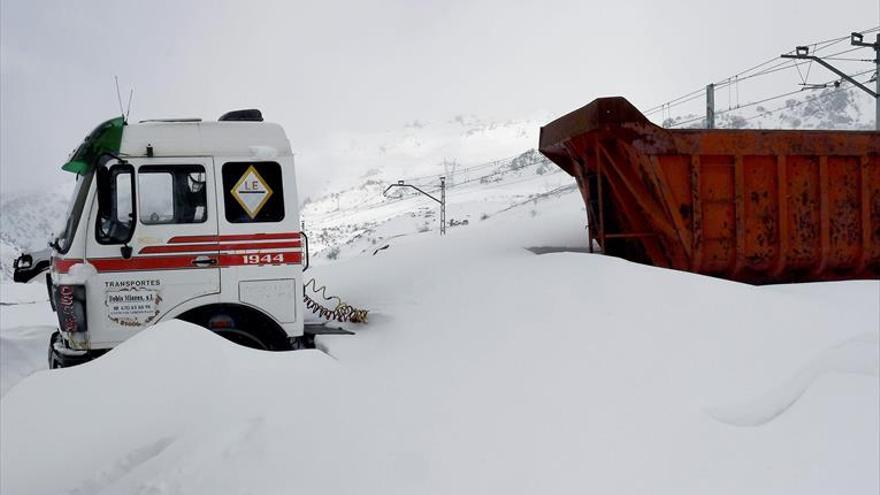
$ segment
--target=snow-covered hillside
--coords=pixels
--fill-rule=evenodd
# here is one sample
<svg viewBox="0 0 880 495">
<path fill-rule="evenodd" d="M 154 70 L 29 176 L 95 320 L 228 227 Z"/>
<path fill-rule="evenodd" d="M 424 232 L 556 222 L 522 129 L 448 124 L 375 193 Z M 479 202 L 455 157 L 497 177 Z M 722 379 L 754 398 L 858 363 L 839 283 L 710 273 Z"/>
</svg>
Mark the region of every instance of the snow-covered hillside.
<svg viewBox="0 0 880 495">
<path fill-rule="evenodd" d="M 312 149 L 297 150 L 298 176 L 304 184 L 305 197 L 315 201 L 326 194 L 361 186 L 364 176 L 372 175 L 377 171 L 393 177 L 409 177 L 428 174 L 438 176 L 455 167 L 461 168 L 469 164 L 478 164 L 513 156 L 535 146 L 538 140 L 540 126 L 550 120 L 551 116 L 541 115 L 523 119 L 499 122 L 472 115 L 456 115 L 444 121 L 430 121 L 413 120 L 396 129 L 391 129 L 380 132 L 341 132 L 328 136 L 325 141 Z M 296 149 L 296 136 L 290 136 Z"/>
<path fill-rule="evenodd" d="M 371 171 L 359 186 L 332 193 L 304 205 L 302 216 L 312 252 L 317 262 L 374 251 L 385 246 L 395 238 L 419 232 L 439 232 L 439 205 L 429 198 L 409 188 L 399 188 L 383 193 L 389 185 L 405 179 L 407 184 L 412 184 L 437 198 L 441 196 L 439 176 L 446 176 L 447 223 L 450 229 L 467 228 L 511 207 L 549 195 L 572 193 L 576 190 L 573 179 L 533 149 L 510 158 L 471 166 L 448 167 L 435 175 L 409 176 L 394 176 L 383 170 Z"/>
<path fill-rule="evenodd" d="M 827 88 L 820 91 L 791 97 L 781 101 L 740 109 L 735 106 L 726 108 L 722 106 L 717 108 L 716 127 L 728 129 L 802 129 L 811 130 L 829 129 L 852 130 L 874 130 L 873 110 L 874 102 L 871 97 L 857 88 L 845 84 L 836 88 Z M 663 120 L 663 127 L 683 127 L 698 128 L 705 125 L 702 115 L 690 113 Z"/>
<path fill-rule="evenodd" d="M 619 493 L 735 494 L 820 493 L 876 494 L 880 487 L 880 378 L 880 282 L 868 281 L 756 287 L 584 253 L 583 206 L 576 193 L 537 199 L 439 237 L 434 231 L 404 236 L 375 256 L 365 255 L 314 267 L 310 273 L 351 302 L 372 309 L 369 324 L 349 326 L 357 335 L 322 337 L 319 350 L 271 353 L 240 348 L 199 328 L 176 322 L 158 324 L 92 363 L 65 370 L 39 371 L 12 386 L 0 401 L 0 492 L 14 494 L 96 493 Z M 44 348 L 32 344 L 45 323 L 46 304 L 3 306 L 2 347 L 18 352 L 17 369 L 2 368 L 6 384 L 28 373 L 31 360 L 45 360 Z M 4 302 L 27 301 L 19 286 L 3 285 Z"/>
<path fill-rule="evenodd" d="M 65 214 L 74 184 L 72 174 L 70 182 L 38 192 L 30 191 L 14 193 L 4 196 L 0 202 L 0 280 L 11 278 L 13 260 L 22 252 L 45 249 L 52 235 L 58 233 L 62 227 Z"/>
</svg>

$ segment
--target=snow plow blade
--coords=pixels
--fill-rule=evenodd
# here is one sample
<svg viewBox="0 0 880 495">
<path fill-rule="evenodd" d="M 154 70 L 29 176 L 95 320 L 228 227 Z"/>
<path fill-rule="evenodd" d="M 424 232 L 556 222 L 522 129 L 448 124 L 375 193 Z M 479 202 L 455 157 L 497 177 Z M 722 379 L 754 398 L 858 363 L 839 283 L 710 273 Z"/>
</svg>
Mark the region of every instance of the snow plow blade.
<svg viewBox="0 0 880 495">
<path fill-rule="evenodd" d="M 590 247 L 595 240 L 605 253 L 638 262 L 756 284 L 849 279 L 880 279 L 880 131 L 721 130 L 665 129 L 654 125 L 623 97 L 601 98 L 541 128 L 539 151 L 575 178 L 587 207 Z"/>
</svg>

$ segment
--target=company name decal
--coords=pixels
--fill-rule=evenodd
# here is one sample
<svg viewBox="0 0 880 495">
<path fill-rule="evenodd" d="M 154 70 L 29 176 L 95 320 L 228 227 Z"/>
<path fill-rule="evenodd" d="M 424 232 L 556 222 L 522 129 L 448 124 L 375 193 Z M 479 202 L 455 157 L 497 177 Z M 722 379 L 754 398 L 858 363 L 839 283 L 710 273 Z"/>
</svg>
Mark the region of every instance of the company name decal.
<svg viewBox="0 0 880 495">
<path fill-rule="evenodd" d="M 132 280 L 110 281 L 105 282 L 105 303 L 108 319 L 122 326 L 133 327 L 139 327 L 151 323 L 159 314 L 159 304 L 162 300 L 159 289 L 161 285 L 159 280 L 151 280 Z"/>
<path fill-rule="evenodd" d="M 133 280 L 111 281 L 105 281 L 105 289 L 114 289 L 138 287 L 159 287 L 161 282 L 157 279 L 153 279 L 149 280 Z"/>
</svg>

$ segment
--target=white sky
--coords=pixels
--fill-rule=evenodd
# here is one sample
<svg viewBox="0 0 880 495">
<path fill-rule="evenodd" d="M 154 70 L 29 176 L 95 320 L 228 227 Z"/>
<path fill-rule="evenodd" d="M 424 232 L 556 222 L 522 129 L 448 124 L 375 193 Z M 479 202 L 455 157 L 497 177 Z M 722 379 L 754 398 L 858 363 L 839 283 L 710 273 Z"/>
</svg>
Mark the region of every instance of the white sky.
<svg viewBox="0 0 880 495">
<path fill-rule="evenodd" d="M 56 183 L 69 178 L 57 168 L 94 125 L 119 113 L 112 76 L 118 75 L 124 98 L 133 86 L 132 120 L 186 115 L 215 119 L 228 109 L 260 107 L 266 119 L 283 124 L 299 157 L 299 175 L 309 180 L 340 171 L 341 164 L 316 161 L 329 136 L 341 133 L 373 133 L 402 127 L 406 122 L 448 119 L 457 114 L 473 114 L 485 119 L 516 119 L 538 114 L 562 115 L 600 96 L 623 95 L 644 109 L 751 66 L 798 45 L 880 25 L 880 0 L 739 0 L 735 2 L 626 0 L 622 1 L 453 1 L 379 0 L 371 2 L 300 1 L 180 2 L 0 0 L 0 191 L 6 192 Z"/>
</svg>

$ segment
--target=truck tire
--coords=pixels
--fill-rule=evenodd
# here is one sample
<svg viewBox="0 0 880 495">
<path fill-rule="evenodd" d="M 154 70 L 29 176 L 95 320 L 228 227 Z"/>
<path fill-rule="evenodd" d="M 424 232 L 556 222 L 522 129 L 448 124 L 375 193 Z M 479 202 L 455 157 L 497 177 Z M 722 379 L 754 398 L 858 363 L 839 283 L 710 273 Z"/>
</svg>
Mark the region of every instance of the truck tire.
<svg viewBox="0 0 880 495">
<path fill-rule="evenodd" d="M 261 350 L 270 350 L 270 347 L 257 336 L 251 333 L 232 328 L 230 329 L 209 329 L 214 333 L 230 341 L 245 347 Z"/>
<path fill-rule="evenodd" d="M 55 359 L 55 354 L 53 350 L 54 345 L 61 337 L 59 331 L 55 331 L 50 338 L 48 349 L 48 364 L 49 369 L 56 369 L 61 367 L 60 363 Z"/>
<path fill-rule="evenodd" d="M 216 304 L 195 308 L 177 316 L 177 318 L 203 327 L 222 337 L 240 345 L 258 350 L 277 351 L 291 350 L 289 338 L 282 328 L 275 323 L 270 317 L 252 308 L 240 305 L 230 304 Z"/>
</svg>

